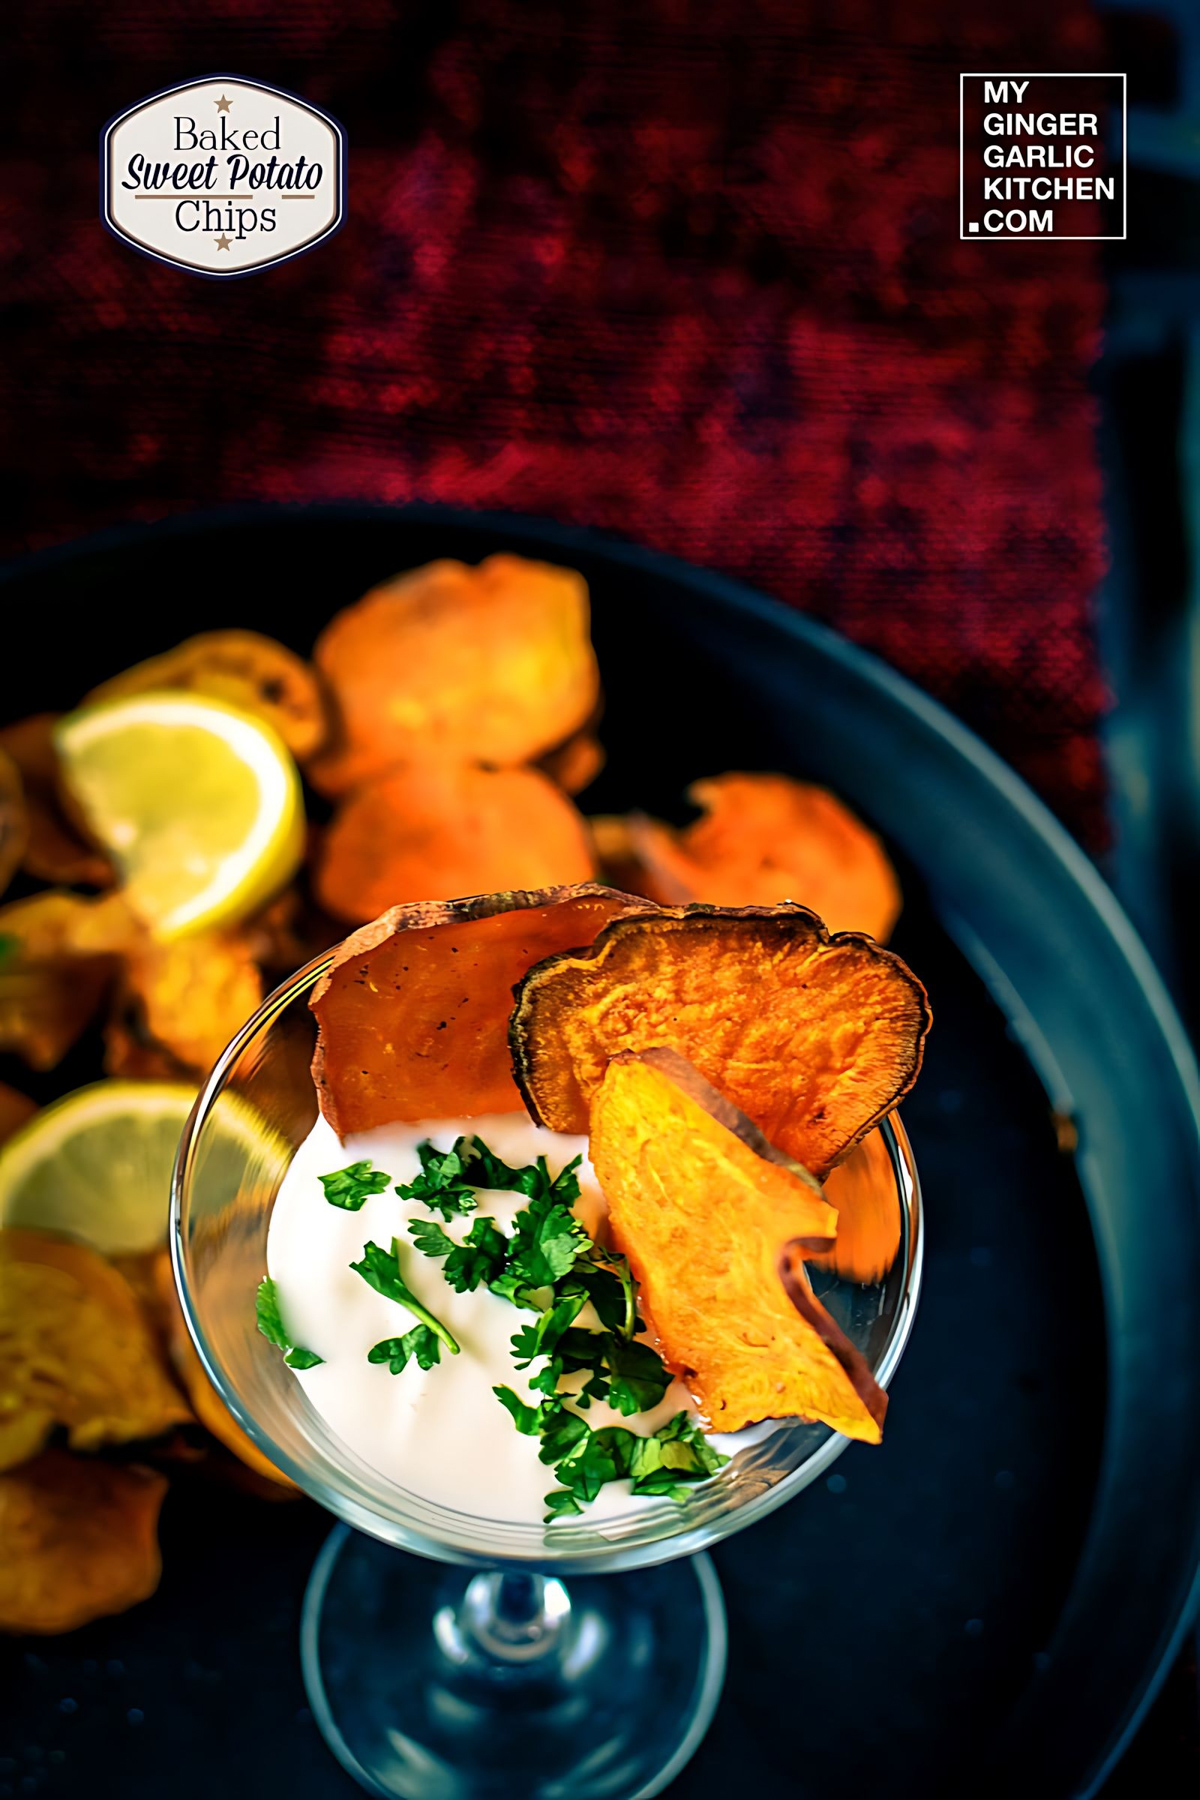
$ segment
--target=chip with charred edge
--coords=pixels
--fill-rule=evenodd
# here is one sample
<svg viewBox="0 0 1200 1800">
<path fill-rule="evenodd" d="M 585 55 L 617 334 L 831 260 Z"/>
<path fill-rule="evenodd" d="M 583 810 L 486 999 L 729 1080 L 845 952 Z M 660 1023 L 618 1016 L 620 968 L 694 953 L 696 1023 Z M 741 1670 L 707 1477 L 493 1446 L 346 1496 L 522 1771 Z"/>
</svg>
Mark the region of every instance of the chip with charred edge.
<svg viewBox="0 0 1200 1800">
<path fill-rule="evenodd" d="M 778 1261 L 779 1277 L 789 1300 L 799 1316 L 810 1326 L 837 1362 L 865 1411 L 876 1427 L 874 1442 L 880 1439 L 888 1405 L 887 1393 L 876 1382 L 864 1357 L 813 1292 L 806 1273 L 807 1246 L 797 1241 L 784 1246 Z M 840 1425 L 844 1435 L 869 1435 L 849 1432 Z"/>
<path fill-rule="evenodd" d="M 128 1283 L 104 1259 L 82 1245 L 23 1228 L 0 1231 L 0 1468 L 10 1467 L 33 1455 L 57 1425 L 65 1426 L 71 1447 L 84 1450 L 155 1437 L 192 1416 L 167 1374 L 149 1325 Z"/>
<path fill-rule="evenodd" d="M 629 1259 L 651 1327 L 667 1360 L 678 1369 L 710 1425 L 728 1432 L 766 1418 L 797 1417 L 823 1422 L 850 1436 L 878 1442 L 879 1423 L 822 1333 L 795 1309 L 779 1279 L 778 1262 L 784 1243 L 828 1246 L 837 1218 L 808 1172 L 773 1148 L 754 1125 L 674 1051 L 659 1048 L 616 1054 L 592 1097 L 589 1153 L 608 1206 L 613 1240 Z"/>
<path fill-rule="evenodd" d="M 727 909 L 697 906 L 618 918 L 586 950 L 561 952 L 530 970 L 520 984 L 510 1030 L 514 1073 L 533 1118 L 555 1131 L 585 1132 L 589 1103 L 610 1058 L 621 1050 L 666 1045 L 678 1050 L 761 1128 L 768 1140 L 821 1178 L 890 1110 L 915 1082 L 931 1017 L 924 989 L 901 960 L 863 936 L 831 936 L 817 917 L 800 906 Z"/>
<path fill-rule="evenodd" d="M 370 920 L 391 904 L 588 881 L 595 874 L 590 844 L 582 818 L 566 795 L 544 774 L 529 768 L 487 770 L 466 765 L 412 765 L 373 780 L 346 798 L 320 843 L 314 879 L 316 898 L 331 914 L 354 924 Z"/>
<path fill-rule="evenodd" d="M 29 828 L 28 816 L 20 774 L 15 762 L 4 750 L 0 748 L 0 894 L 5 890 L 22 861 L 27 848 Z"/>
<path fill-rule="evenodd" d="M 300 657 L 274 639 L 246 629 L 220 629 L 189 638 L 171 650 L 137 664 L 92 689 L 82 704 L 155 690 L 183 690 L 218 699 L 261 718 L 273 727 L 295 757 L 301 761 L 320 751 L 328 731 L 323 696 L 313 670 Z"/>
<path fill-rule="evenodd" d="M 294 1493 L 295 1486 L 286 1475 L 275 1467 L 242 1430 L 227 1409 L 206 1373 L 186 1327 L 168 1252 L 162 1251 L 154 1254 L 152 1278 L 157 1301 L 157 1315 L 167 1340 L 174 1369 L 185 1389 L 198 1421 L 245 1465 L 271 1482 Z"/>
<path fill-rule="evenodd" d="M 787 899 L 804 905 L 824 919 L 831 931 L 857 931 L 886 942 L 900 913 L 901 895 L 893 868 L 878 838 L 829 791 L 779 775 L 730 773 L 692 783 L 687 794 L 704 815 L 680 833 L 638 814 L 629 821 L 630 840 L 644 873 L 637 887 L 665 905 L 697 901 L 721 905 L 776 904 Z"/>
<path fill-rule="evenodd" d="M 591 718 L 599 693 L 598 671 L 590 637 L 587 583 L 574 571 L 509 555 L 495 555 L 475 567 L 442 560 L 394 578 L 336 616 L 320 637 L 313 655 L 335 701 L 334 737 L 328 752 L 312 764 L 309 776 L 321 791 L 337 795 L 390 767 L 422 760 L 511 766 L 529 761 L 560 744 Z"/>
<path fill-rule="evenodd" d="M 162 1572 L 156 1525 L 168 1482 L 149 1470 L 49 1451 L 23 1468 L 0 1475 L 0 1630 L 12 1633 L 58 1634 L 73 1630 L 95 1619 L 122 1612 L 155 1592 Z"/>
<path fill-rule="evenodd" d="M 533 964 L 554 952 L 590 943 L 602 925 L 629 912 L 650 909 L 649 903 L 593 884 L 491 895 L 452 901 L 397 906 L 345 939 L 329 972 L 315 986 L 311 1003 L 320 1028 L 313 1067 L 322 1113 L 340 1135 L 395 1121 L 521 1110 L 522 1101 L 512 1079 L 507 1040 L 513 986 Z"/>
<path fill-rule="evenodd" d="M 106 1032 L 106 1067 L 110 1073 L 145 1078 L 177 1078 L 182 1074 L 206 1074 L 239 1029 L 256 1010 L 262 999 L 262 979 L 246 939 L 240 933 L 211 931 L 159 944 L 146 935 L 126 958 L 115 1013 Z"/>
<path fill-rule="evenodd" d="M 867 1284 L 880 1281 L 893 1264 L 900 1248 L 902 1224 L 899 1199 L 888 1147 L 880 1131 L 872 1132 L 830 1173 L 824 1185 L 824 1194 L 838 1212 L 838 1235 L 832 1250 L 812 1259 L 817 1266 L 827 1268 L 844 1280 Z"/>
<path fill-rule="evenodd" d="M 28 821 L 28 837 L 22 865 L 33 877 L 50 882 L 79 883 L 102 888 L 111 885 L 115 877 L 112 865 L 99 849 L 87 841 L 81 822 L 69 814 L 61 785 L 58 759 L 53 734 L 59 715 L 44 712 L 0 728 L 0 747 L 16 765 L 21 778 Z"/>
</svg>

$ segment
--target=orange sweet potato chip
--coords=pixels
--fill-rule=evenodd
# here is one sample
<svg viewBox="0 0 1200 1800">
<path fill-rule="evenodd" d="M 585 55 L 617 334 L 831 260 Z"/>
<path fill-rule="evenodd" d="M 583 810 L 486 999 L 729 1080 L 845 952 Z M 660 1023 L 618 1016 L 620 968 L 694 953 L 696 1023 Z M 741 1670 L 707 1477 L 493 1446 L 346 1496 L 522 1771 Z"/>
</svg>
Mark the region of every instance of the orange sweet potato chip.
<svg viewBox="0 0 1200 1800">
<path fill-rule="evenodd" d="M 820 1177 L 851 1150 L 915 1082 L 931 1017 L 924 989 L 900 959 L 863 936 L 829 934 L 817 916 L 798 906 L 729 909 L 695 906 L 617 918 L 584 950 L 562 952 L 533 967 L 520 983 L 510 1033 L 514 1072 L 532 1116 L 547 1127 L 566 1132 L 586 1131 L 590 1100 L 612 1055 L 666 1044 L 680 1052 L 763 1131 L 770 1142 Z"/>
<path fill-rule="evenodd" d="M 796 1416 L 825 1423 L 851 1437 L 879 1441 L 882 1409 L 869 1404 L 813 1320 L 795 1308 L 780 1278 L 779 1263 L 784 1244 L 827 1245 L 837 1223 L 812 1176 L 769 1145 L 755 1126 L 671 1049 L 660 1048 L 614 1055 L 591 1099 L 590 1156 L 608 1205 L 612 1237 L 630 1261 L 650 1323 L 668 1361 L 679 1370 L 711 1426 L 732 1432 L 761 1419 Z"/>
<path fill-rule="evenodd" d="M 87 841 L 82 825 L 71 816 L 64 796 L 53 734 L 59 715 L 42 713 L 0 728 L 0 748 L 9 756 L 19 771 L 27 816 L 27 839 L 22 866 L 32 875 L 44 881 L 107 887 L 114 881 L 114 868 L 98 849 Z"/>
<path fill-rule="evenodd" d="M 585 885 L 528 892 L 489 894 L 466 900 L 416 903 L 394 907 L 346 939 L 330 972 L 315 987 L 311 1004 L 320 1028 L 313 1070 L 322 1112 L 341 1136 L 387 1122 L 521 1110 L 522 1101 L 512 1077 L 507 1040 L 513 986 L 535 962 L 570 947 L 589 944 L 601 926 L 649 903 L 601 887 Z"/>
<path fill-rule="evenodd" d="M 5 1083 L 0 1082 L 0 1143 L 1 1145 L 32 1117 L 38 1109 L 34 1101 Z"/>
<path fill-rule="evenodd" d="M 21 863 L 27 849 L 29 824 L 20 772 L 9 754 L 0 748 L 0 894 L 4 891 Z"/>
<path fill-rule="evenodd" d="M 467 765 L 425 764 L 395 770 L 368 783 L 347 798 L 320 843 L 314 881 L 317 899 L 332 915 L 355 924 L 369 920 L 394 903 L 544 887 L 588 881 L 595 871 L 584 822 L 566 795 L 544 774 L 529 768 L 487 770 Z"/>
<path fill-rule="evenodd" d="M 263 1455 L 235 1421 L 210 1381 L 187 1330 L 173 1276 L 169 1253 L 164 1251 L 156 1254 L 153 1265 L 153 1279 L 157 1295 L 158 1313 L 166 1332 L 173 1367 L 184 1387 L 198 1421 L 245 1465 L 269 1481 L 294 1493 L 295 1485 Z"/>
<path fill-rule="evenodd" d="M 705 813 L 681 833 L 639 815 L 630 820 L 631 842 L 646 874 L 638 890 L 667 905 L 698 901 L 721 905 L 771 905 L 790 899 L 817 913 L 833 931 L 857 931 L 886 942 L 900 911 L 901 898 L 897 878 L 879 840 L 831 792 L 778 775 L 730 773 L 693 783 L 688 796 Z"/>
<path fill-rule="evenodd" d="M 165 1478 L 148 1470 L 50 1451 L 24 1467 L 0 1476 L 0 1630 L 12 1633 L 56 1634 L 73 1630 L 94 1619 L 121 1612 L 154 1594 L 161 1572 L 156 1523 L 167 1486 Z"/>
<path fill-rule="evenodd" d="M 0 1049 L 14 1051 L 36 1070 L 53 1068 L 86 1028 L 116 975 L 118 954 L 135 939 L 138 931 L 119 894 L 92 900 L 76 894 L 51 891 L 0 908 Z"/>
<path fill-rule="evenodd" d="M 234 1035 L 258 1007 L 262 998 L 262 979 L 248 942 L 240 933 L 212 931 L 161 944 L 145 936 L 124 960 L 124 972 L 113 1016 L 106 1030 L 106 1069 L 113 1075 L 173 1079 L 207 1073 Z"/>
<path fill-rule="evenodd" d="M 848 1282 L 869 1283 L 879 1282 L 891 1267 L 900 1248 L 902 1222 L 899 1199 L 888 1148 L 879 1130 L 868 1135 L 829 1175 L 824 1185 L 825 1198 L 838 1210 L 837 1240 L 829 1252 L 812 1258 L 817 1266 L 826 1267 Z"/>
<path fill-rule="evenodd" d="M 577 733 L 557 748 L 539 758 L 539 767 L 567 794 L 576 795 L 592 783 L 605 766 L 606 754 L 597 736 L 591 731 L 586 729 Z"/>
<path fill-rule="evenodd" d="M 416 761 L 475 762 L 504 767 L 529 761 L 561 744 L 592 717 L 599 691 L 598 669 L 590 643 L 588 593 L 582 577 L 572 571 L 508 555 L 495 555 L 475 567 L 442 560 L 394 578 L 336 616 L 318 640 L 314 658 L 334 698 L 335 720 L 331 749 L 311 766 L 310 777 L 323 792 L 339 794 L 388 768 Z"/>
<path fill-rule="evenodd" d="M 319 751 L 328 732 L 324 701 L 314 671 L 298 656 L 272 638 L 246 629 L 224 629 L 200 634 L 111 678 L 88 693 L 83 704 L 154 690 L 184 690 L 223 701 L 264 720 L 273 727 L 297 759 L 304 760 Z"/>
<path fill-rule="evenodd" d="M 109 1263 L 85 1246 L 33 1230 L 0 1229 L 0 1469 L 11 1467 L 36 1453 L 56 1426 L 65 1426 L 71 1447 L 91 1451 L 103 1445 L 153 1438 L 191 1415 L 165 1371 L 153 1334 L 130 1286 Z"/>
</svg>

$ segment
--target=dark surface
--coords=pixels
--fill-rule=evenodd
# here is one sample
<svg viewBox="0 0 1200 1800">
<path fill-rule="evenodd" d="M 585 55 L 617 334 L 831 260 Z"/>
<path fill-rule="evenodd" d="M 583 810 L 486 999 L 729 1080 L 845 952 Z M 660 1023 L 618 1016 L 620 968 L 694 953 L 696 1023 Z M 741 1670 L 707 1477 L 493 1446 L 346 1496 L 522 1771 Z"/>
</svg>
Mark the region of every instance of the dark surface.
<svg viewBox="0 0 1200 1800">
<path fill-rule="evenodd" d="M 988 764 L 961 764 L 936 714 L 903 710 L 904 690 L 795 620 L 749 601 L 729 636 L 736 590 L 631 552 L 562 537 L 547 552 L 585 565 L 596 597 L 596 638 L 607 681 L 609 767 L 585 804 L 676 811 L 685 780 L 723 766 L 782 766 L 830 779 L 917 855 L 897 945 L 927 982 L 937 1018 L 924 1077 L 904 1111 L 925 1185 L 929 1224 L 926 1290 L 881 1451 L 850 1449 L 827 1481 L 717 1553 L 733 1627 L 730 1683 L 711 1736 L 676 1788 L 681 1795 L 978 1791 L 1006 1753 L 1022 1760 L 1024 1793 L 1084 1792 L 1170 1649 L 1193 1569 L 1200 1395 L 1176 1351 L 1199 1327 L 1195 1120 L 1135 950 L 1125 956 L 1086 877 L 1021 790 L 1006 793 Z M 214 1789 L 328 1797 L 354 1791 L 325 1750 L 305 1709 L 295 1644 L 302 1585 L 327 1522 L 307 1502 L 269 1506 L 183 1472 L 163 1514 L 164 1585 L 150 1604 L 66 1639 L 0 1650 L 0 1793 L 208 1796 Z M 356 521 L 315 516 L 201 533 L 153 532 L 122 547 L 45 560 L 0 596 L 48 638 L 46 658 L 23 661 L 0 712 L 60 704 L 108 672 L 197 628 L 233 621 L 276 631 L 306 649 L 319 620 L 378 576 L 436 553 L 480 554 L 507 535 L 496 523 L 366 515 Z M 937 920 L 938 912 L 992 972 L 999 944 L 1016 1025 L 1083 1133 L 1087 1187 L 1107 1276 L 1108 1342 L 1092 1233 L 1073 1159 L 1059 1152 L 1048 1099 L 1000 1012 Z M 1133 1232 L 1135 1152 L 1156 1201 Z M 171 592 L 152 633 L 136 601 Z M 1096 1490 L 1103 1429 L 1110 1452 Z"/>
</svg>

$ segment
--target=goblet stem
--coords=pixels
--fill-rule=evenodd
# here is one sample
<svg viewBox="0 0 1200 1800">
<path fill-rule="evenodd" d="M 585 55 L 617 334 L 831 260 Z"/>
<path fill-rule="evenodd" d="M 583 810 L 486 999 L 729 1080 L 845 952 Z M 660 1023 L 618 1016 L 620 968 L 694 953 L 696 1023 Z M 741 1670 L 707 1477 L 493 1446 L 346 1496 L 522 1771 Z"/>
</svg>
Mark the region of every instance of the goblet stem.
<svg viewBox="0 0 1200 1800">
<path fill-rule="evenodd" d="M 302 1644 L 305 1677 L 315 1716 L 337 1758 L 371 1793 L 411 1800 L 551 1799 L 570 1792 L 573 1800 L 646 1800 L 675 1777 L 703 1737 L 719 1696 L 725 1664 L 724 1612 L 715 1573 L 704 1555 L 625 1575 L 561 1579 L 553 1573 L 510 1568 L 467 1572 L 393 1551 L 342 1526 L 336 1529 L 318 1560 L 305 1604 Z"/>
<path fill-rule="evenodd" d="M 497 1674 L 545 1663 L 548 1658 L 563 1656 L 574 1623 L 568 1591 L 558 1579 L 535 1572 L 482 1571 L 469 1580 L 459 1606 L 446 1605 L 434 1615 L 434 1634 L 440 1650 L 452 1663 L 485 1671 L 495 1664 Z"/>
</svg>

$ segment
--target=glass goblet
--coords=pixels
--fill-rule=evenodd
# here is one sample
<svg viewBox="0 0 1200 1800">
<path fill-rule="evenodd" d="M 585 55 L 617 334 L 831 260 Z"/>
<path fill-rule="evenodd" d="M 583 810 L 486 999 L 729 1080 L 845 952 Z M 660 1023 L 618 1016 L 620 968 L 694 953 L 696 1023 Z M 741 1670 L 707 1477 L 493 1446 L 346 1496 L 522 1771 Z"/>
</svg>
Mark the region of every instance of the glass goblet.
<svg viewBox="0 0 1200 1800">
<path fill-rule="evenodd" d="M 724 1469 L 685 1498 L 640 1500 L 614 1515 L 529 1524 L 488 1518 L 488 1470 L 479 1469 L 479 1511 L 468 1514 L 433 1503 L 381 1476 L 332 1434 L 277 1351 L 255 1329 L 255 1294 L 266 1265 L 268 1223 L 283 1176 L 318 1115 L 309 1066 L 316 1035 L 308 997 L 333 952 L 309 964 L 271 995 L 228 1047 L 197 1100 L 180 1145 L 173 1179 L 171 1245 L 176 1281 L 190 1334 L 209 1377 L 235 1420 L 271 1461 L 340 1520 L 317 1560 L 304 1605 L 301 1638 L 303 1672 L 315 1717 L 334 1754 L 370 1793 L 416 1800 L 458 1800 L 518 1795 L 524 1800 L 640 1800 L 661 1790 L 683 1767 L 703 1737 L 720 1695 L 725 1661 L 725 1611 L 707 1547 L 763 1518 L 827 1470 L 848 1441 L 825 1427 L 787 1420 L 740 1449 Z M 899 1256 L 879 1285 L 853 1287 L 817 1273 L 813 1285 L 886 1387 L 910 1334 L 920 1285 L 922 1234 L 919 1186 L 908 1141 L 895 1115 L 881 1126 L 902 1226 Z"/>
</svg>

